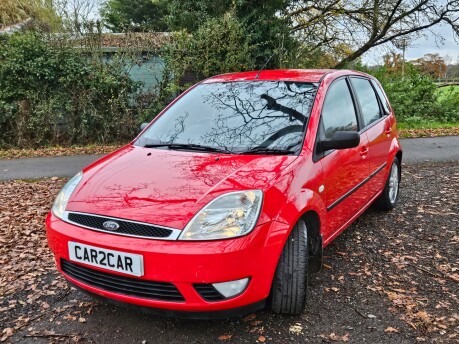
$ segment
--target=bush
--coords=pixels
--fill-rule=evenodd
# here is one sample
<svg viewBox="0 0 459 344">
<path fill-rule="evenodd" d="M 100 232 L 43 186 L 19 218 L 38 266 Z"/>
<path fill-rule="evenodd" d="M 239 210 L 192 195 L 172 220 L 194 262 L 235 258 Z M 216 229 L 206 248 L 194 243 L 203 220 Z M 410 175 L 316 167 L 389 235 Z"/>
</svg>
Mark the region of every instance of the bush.
<svg viewBox="0 0 459 344">
<path fill-rule="evenodd" d="M 399 73 L 390 73 L 383 67 L 370 73 L 377 77 L 383 86 L 399 121 L 407 124 L 425 122 L 455 122 L 459 121 L 459 106 L 458 108 L 459 97 L 453 95 L 449 97 L 445 96 L 441 101 L 438 96 L 437 88 L 432 78 L 419 72 L 416 68 L 408 64 L 406 74 L 404 77 Z"/>
<path fill-rule="evenodd" d="M 12 35 L 0 42 L 0 146 L 34 147 L 51 144 L 63 145 L 97 143 L 112 143 L 126 141 L 133 137 L 137 130 L 142 109 L 135 105 L 134 99 L 140 86 L 129 79 L 122 64 L 112 63 L 103 63 L 98 55 L 88 54 L 76 49 L 64 41 L 59 41 L 31 32 Z"/>
<path fill-rule="evenodd" d="M 459 123 L 459 86 L 451 86 L 438 89 L 436 93 L 438 98 L 437 99 L 443 112 L 444 121 Z"/>
<path fill-rule="evenodd" d="M 171 83 L 178 83 L 177 79 L 187 74 L 192 77 L 193 81 L 198 81 L 207 77 L 223 73 L 251 70 L 255 68 L 254 53 L 258 47 L 250 45 L 250 34 L 246 31 L 244 26 L 230 12 L 221 17 L 209 19 L 200 25 L 196 32 L 189 34 L 184 31 L 177 32 L 172 43 L 165 48 L 163 52 L 168 68 L 176 80 Z"/>
<path fill-rule="evenodd" d="M 418 118 L 426 119 L 430 117 L 435 117 L 438 111 L 438 107 L 436 103 L 435 86 L 430 77 L 428 77 L 416 72 L 416 70 L 409 68 L 405 76 L 398 74 L 390 74 L 386 73 L 385 69 L 381 67 L 375 74 L 382 84 L 393 107 L 397 117 L 401 121 L 407 121 Z"/>
</svg>

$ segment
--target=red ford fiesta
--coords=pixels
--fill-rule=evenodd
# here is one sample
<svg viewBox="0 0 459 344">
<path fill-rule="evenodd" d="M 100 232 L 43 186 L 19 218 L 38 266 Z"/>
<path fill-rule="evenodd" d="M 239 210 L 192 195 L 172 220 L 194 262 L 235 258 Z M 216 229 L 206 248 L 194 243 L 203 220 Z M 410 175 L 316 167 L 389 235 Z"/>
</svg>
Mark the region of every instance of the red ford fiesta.
<svg viewBox="0 0 459 344">
<path fill-rule="evenodd" d="M 395 117 L 380 84 L 372 76 L 352 71 L 318 70 L 269 70 L 216 76 L 195 85 L 169 105 L 134 141 L 86 168 L 71 179 L 60 192 L 46 221 L 48 239 L 59 269 L 68 281 L 86 291 L 111 300 L 142 307 L 161 314 L 200 317 L 229 316 L 253 311 L 268 305 L 275 313 L 300 314 L 305 307 L 308 273 L 319 270 L 322 263 L 322 250 L 374 202 L 384 211 L 393 208 L 398 201 L 402 153 L 397 136 Z"/>
</svg>

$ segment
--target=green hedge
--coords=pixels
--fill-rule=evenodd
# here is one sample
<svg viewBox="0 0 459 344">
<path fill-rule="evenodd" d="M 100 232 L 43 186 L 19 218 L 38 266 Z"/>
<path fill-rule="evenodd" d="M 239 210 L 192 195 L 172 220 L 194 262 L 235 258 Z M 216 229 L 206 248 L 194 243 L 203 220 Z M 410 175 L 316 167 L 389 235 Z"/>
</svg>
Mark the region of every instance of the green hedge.
<svg viewBox="0 0 459 344">
<path fill-rule="evenodd" d="M 207 76 L 228 71 L 250 70 L 255 68 L 255 47 L 248 44 L 243 27 L 229 14 L 218 20 L 212 19 L 202 25 L 193 36 L 181 33 L 162 51 L 166 64 L 163 78 L 151 94 L 140 94 L 141 85 L 132 81 L 127 74 L 126 59 L 120 58 L 105 64 L 99 50 L 75 48 L 77 42 L 58 36 L 45 36 L 36 32 L 17 33 L 11 36 L 0 36 L 0 148 L 17 147 L 35 147 L 49 145 L 60 145 L 110 143 L 126 142 L 134 137 L 141 122 L 152 119 L 182 88 L 178 79 L 187 72 L 197 80 Z M 442 92 L 441 96 L 431 78 L 422 74 L 408 63 L 405 77 L 397 73 L 389 72 L 384 68 L 371 71 L 383 84 L 399 121 L 409 124 L 433 121 L 447 123 L 459 123 L 459 92 Z"/>
<path fill-rule="evenodd" d="M 74 48 L 70 42 L 30 32 L 17 34 L 7 37 L 0 37 L 0 147 L 32 147 L 58 144 L 63 145 L 97 143 L 112 143 L 121 142 L 131 139 L 136 133 L 145 111 L 135 102 L 140 86 L 128 77 L 123 65 L 118 63 L 103 63 L 100 55 Z"/>
<path fill-rule="evenodd" d="M 412 124 L 434 122 L 446 123 L 459 122 L 459 93 L 452 92 L 443 94 L 439 97 L 438 87 L 435 84 L 432 78 L 419 72 L 414 66 L 407 64 L 407 71 L 404 77 L 399 73 L 389 73 L 384 67 L 374 71 L 369 71 L 380 80 L 394 109 L 397 119 L 401 122 L 408 124 Z"/>
</svg>

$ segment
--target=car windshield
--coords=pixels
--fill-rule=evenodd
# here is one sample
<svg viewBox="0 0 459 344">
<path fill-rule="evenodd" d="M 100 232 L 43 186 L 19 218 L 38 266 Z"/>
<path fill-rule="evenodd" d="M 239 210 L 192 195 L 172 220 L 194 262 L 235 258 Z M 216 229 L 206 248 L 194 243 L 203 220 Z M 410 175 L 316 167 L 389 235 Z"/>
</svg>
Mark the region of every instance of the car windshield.
<svg viewBox="0 0 459 344">
<path fill-rule="evenodd" d="M 315 95 L 318 84 L 283 81 L 243 81 L 241 82 L 225 82 L 201 84 L 192 89 L 176 102 L 139 137 L 134 145 L 149 147 L 161 146 L 178 147 L 190 146 L 198 147 L 203 150 L 207 148 L 235 153 L 247 153 L 264 151 L 274 153 L 283 151 L 297 153 L 303 142 L 304 132 Z"/>
</svg>

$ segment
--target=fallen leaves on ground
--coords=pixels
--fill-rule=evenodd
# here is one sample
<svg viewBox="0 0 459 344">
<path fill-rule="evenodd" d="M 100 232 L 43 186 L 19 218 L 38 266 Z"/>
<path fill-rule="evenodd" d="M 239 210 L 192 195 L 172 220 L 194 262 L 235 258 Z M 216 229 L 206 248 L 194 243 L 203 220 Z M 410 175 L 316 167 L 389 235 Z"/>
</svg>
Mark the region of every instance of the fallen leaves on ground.
<svg viewBox="0 0 459 344">
<path fill-rule="evenodd" d="M 243 320 L 244 322 L 248 322 L 252 321 L 256 319 L 256 314 L 252 313 L 253 314 L 250 314 L 244 317 Z"/>
<path fill-rule="evenodd" d="M 0 341 L 4 341 L 17 331 L 25 328 L 37 319 L 47 316 L 53 316 L 73 310 L 75 316 L 83 313 L 83 309 L 76 303 L 60 308 L 55 308 L 53 302 L 62 299 L 69 290 L 69 286 L 56 270 L 53 256 L 48 248 L 44 226 L 45 218 L 55 196 L 64 183 L 63 179 L 48 179 L 33 182 L 17 181 L 0 182 L 0 263 L 2 267 L 0 271 L 0 328 L 1 332 Z M 55 341 L 66 336 L 68 340 L 68 335 L 53 335 Z M 85 321 L 83 317 L 79 317 L 81 322 Z"/>
<path fill-rule="evenodd" d="M 360 266 L 359 277 L 364 284 L 369 283 L 366 288 L 388 299 L 391 304 L 389 311 L 400 315 L 400 319 L 420 334 L 419 338 L 435 337 L 439 336 L 444 339 L 459 338 L 459 300 L 457 296 L 458 284 L 455 273 L 459 270 L 459 244 L 456 239 L 459 231 L 459 172 L 457 168 L 450 168 L 439 173 L 433 165 L 413 168 L 404 168 L 402 180 L 402 189 L 403 207 L 396 209 L 395 222 L 388 226 L 386 218 L 378 216 L 373 219 L 372 229 L 366 230 L 367 256 Z M 387 326 L 385 333 L 398 333 L 399 329 Z M 355 249 L 363 249 L 360 243 Z M 370 254 L 371 250 L 376 250 L 375 254 Z M 357 221 L 358 226 L 364 218 Z"/>
<path fill-rule="evenodd" d="M 345 335 L 340 336 L 334 333 L 332 333 L 328 335 L 322 334 L 319 336 L 322 338 L 327 339 L 331 341 L 338 342 L 348 342 L 349 340 L 349 333 L 343 334 Z"/>
<path fill-rule="evenodd" d="M 400 331 L 395 328 L 390 326 L 388 327 L 384 330 L 387 333 L 397 333 Z"/>
<path fill-rule="evenodd" d="M 459 127 L 449 127 L 447 128 L 434 128 L 412 129 L 398 129 L 400 139 L 401 138 L 414 138 L 427 137 L 450 136 L 459 135 Z"/>
<path fill-rule="evenodd" d="M 31 331 L 27 334 L 23 336 L 25 337 L 40 338 L 47 338 L 49 339 L 51 343 L 53 343 L 59 340 L 62 341 L 69 343 L 70 341 L 75 342 L 80 342 L 82 338 L 82 336 L 78 334 L 60 334 L 53 331 L 47 331 L 47 330 L 42 332 L 38 331 Z"/>
<path fill-rule="evenodd" d="M 224 334 L 226 335 L 222 335 L 217 338 L 221 341 L 226 341 L 231 339 L 233 335 L 231 334 Z"/>
<path fill-rule="evenodd" d="M 31 157 L 45 157 L 68 156 L 76 155 L 99 154 L 106 154 L 114 151 L 121 147 L 119 145 L 92 145 L 88 146 L 84 146 L 62 147 L 60 146 L 31 149 L 12 149 L 0 150 L 0 159 L 30 158 Z"/>
<path fill-rule="evenodd" d="M 263 336 L 259 336 L 257 340 L 257 341 L 262 343 L 266 342 L 266 337 Z"/>
<path fill-rule="evenodd" d="M 293 334 L 299 335 L 302 334 L 303 329 L 303 325 L 300 323 L 295 323 L 289 327 L 289 332 Z"/>
</svg>

